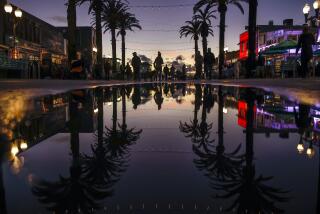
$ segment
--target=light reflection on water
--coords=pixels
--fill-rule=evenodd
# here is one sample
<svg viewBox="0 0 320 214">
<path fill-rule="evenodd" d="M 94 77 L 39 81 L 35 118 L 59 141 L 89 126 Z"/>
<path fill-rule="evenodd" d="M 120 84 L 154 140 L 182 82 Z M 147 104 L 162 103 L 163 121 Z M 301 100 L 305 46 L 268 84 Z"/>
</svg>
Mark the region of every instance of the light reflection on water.
<svg viewBox="0 0 320 214">
<path fill-rule="evenodd" d="M 68 93 L 39 97 L 31 99 L 14 97 L 1 100 L 1 129 L 1 153 L 2 165 L 0 177 L 0 213 L 89 213 L 200 213 L 232 212 L 245 213 L 319 213 L 320 176 L 319 161 L 320 111 L 316 107 L 296 102 L 276 94 L 256 89 L 203 85 L 175 84 L 143 84 L 79 90 Z M 9 124 L 7 118 L 14 122 L 14 126 Z"/>
</svg>

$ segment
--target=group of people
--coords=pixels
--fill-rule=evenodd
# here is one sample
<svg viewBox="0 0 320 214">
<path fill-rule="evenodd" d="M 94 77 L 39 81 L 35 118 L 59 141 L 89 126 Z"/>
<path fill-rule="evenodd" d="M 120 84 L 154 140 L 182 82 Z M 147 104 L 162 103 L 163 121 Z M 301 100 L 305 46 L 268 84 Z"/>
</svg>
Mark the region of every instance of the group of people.
<svg viewBox="0 0 320 214">
<path fill-rule="evenodd" d="M 175 66 L 173 65 L 169 68 L 167 64 L 164 67 L 164 61 L 162 57 L 161 52 L 158 52 L 158 55 L 155 60 L 153 64 L 155 71 L 155 73 L 152 78 L 153 79 L 157 81 L 168 80 L 182 79 L 186 79 L 186 66 L 184 65 L 183 64 L 180 72 L 176 70 Z M 128 76 L 130 76 L 132 72 L 131 68 L 132 65 L 133 71 L 133 78 L 136 82 L 141 80 L 141 65 L 142 63 L 140 57 L 136 54 L 138 53 L 134 52 L 133 57 L 131 61 L 131 65 L 130 67 L 130 63 L 127 63 L 126 68 L 127 77 Z"/>
<path fill-rule="evenodd" d="M 212 79 L 213 67 L 216 62 L 215 56 L 213 52 L 212 54 L 211 48 L 208 48 L 207 53 L 204 54 L 204 57 L 202 56 L 200 51 L 197 51 L 196 55 L 195 56 L 195 62 L 196 72 L 195 79 L 202 79 L 200 78 L 207 79 Z M 203 68 L 204 65 L 204 72 L 202 72 Z"/>
</svg>

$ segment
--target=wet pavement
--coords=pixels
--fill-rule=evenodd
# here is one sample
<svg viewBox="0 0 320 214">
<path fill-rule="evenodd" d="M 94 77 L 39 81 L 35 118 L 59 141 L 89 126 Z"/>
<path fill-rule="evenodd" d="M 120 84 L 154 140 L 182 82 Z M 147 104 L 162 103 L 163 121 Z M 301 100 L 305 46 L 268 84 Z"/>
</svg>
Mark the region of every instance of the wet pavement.
<svg viewBox="0 0 320 214">
<path fill-rule="evenodd" d="M 282 93 L 267 91 L 253 87 L 235 87 L 212 84 L 171 83 L 161 84 L 133 84 L 96 87 L 96 82 L 87 89 L 71 90 L 82 85 L 70 85 L 67 93 L 57 87 L 51 95 L 41 95 L 34 93 L 32 97 L 20 90 L 13 90 L 0 96 L 1 153 L 0 190 L 0 213 L 167 213 L 320 213 L 320 106 L 316 98 L 300 103 L 294 95 L 283 96 Z"/>
</svg>

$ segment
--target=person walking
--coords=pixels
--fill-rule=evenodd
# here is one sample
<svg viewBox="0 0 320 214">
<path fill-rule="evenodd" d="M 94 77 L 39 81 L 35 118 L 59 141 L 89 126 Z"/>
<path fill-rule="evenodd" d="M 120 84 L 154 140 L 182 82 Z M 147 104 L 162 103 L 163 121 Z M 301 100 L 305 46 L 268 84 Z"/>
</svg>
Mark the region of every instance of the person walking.
<svg viewBox="0 0 320 214">
<path fill-rule="evenodd" d="M 129 62 L 128 62 L 125 69 L 127 77 L 127 80 L 131 80 L 132 76 L 132 70 L 130 65 Z"/>
<path fill-rule="evenodd" d="M 131 64 L 133 68 L 134 76 L 134 80 L 137 81 L 141 81 L 140 73 L 141 61 L 140 57 L 138 56 L 136 52 L 135 53 L 134 51 L 132 60 Z"/>
<path fill-rule="evenodd" d="M 158 55 L 154 62 L 154 66 L 156 70 L 156 75 L 158 76 L 158 80 L 161 81 L 162 81 L 162 66 L 164 63 L 163 59 L 161 55 L 161 52 L 158 52 Z"/>
<path fill-rule="evenodd" d="M 167 64 L 166 64 L 163 70 L 165 76 L 165 80 L 168 81 L 169 72 L 169 68 Z"/>
<path fill-rule="evenodd" d="M 300 36 L 298 42 L 297 48 L 296 51 L 296 56 L 301 48 L 301 59 L 302 73 L 302 77 L 305 78 L 309 73 L 309 69 L 308 65 L 310 61 L 313 57 L 313 53 L 312 46 L 315 45 L 315 38 L 313 34 L 309 32 L 308 26 L 304 26 L 303 32 Z"/>
<path fill-rule="evenodd" d="M 186 70 L 186 66 L 187 65 L 183 64 L 182 69 L 182 80 L 186 80 L 186 75 L 187 77 Z"/>
<path fill-rule="evenodd" d="M 205 56 L 204 57 L 204 64 L 206 73 L 205 76 L 206 74 L 206 79 L 212 79 L 212 76 L 213 66 L 215 62 L 215 55 L 211 52 L 211 48 L 208 48 L 208 50 Z"/>
<path fill-rule="evenodd" d="M 201 51 L 198 51 L 195 57 L 196 65 L 195 64 L 196 70 L 195 79 L 201 79 L 203 64 L 203 58 L 200 52 Z"/>
</svg>

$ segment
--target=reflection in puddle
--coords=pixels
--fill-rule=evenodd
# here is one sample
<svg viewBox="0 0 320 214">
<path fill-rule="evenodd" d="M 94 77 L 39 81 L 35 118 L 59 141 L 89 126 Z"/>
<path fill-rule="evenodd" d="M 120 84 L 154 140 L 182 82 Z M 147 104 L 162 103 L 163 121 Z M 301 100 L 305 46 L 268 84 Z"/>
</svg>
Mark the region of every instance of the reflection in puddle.
<svg viewBox="0 0 320 214">
<path fill-rule="evenodd" d="M 67 93 L 33 98 L 13 97 L 9 99 L 1 99 L 1 138 L 0 213 L 100 213 L 214 213 L 218 212 L 231 213 L 319 213 L 320 176 L 319 161 L 320 110 L 316 107 L 296 102 L 273 93 L 251 88 L 241 88 L 207 85 L 169 84 L 142 84 L 78 90 Z M 17 201 L 25 201 L 19 206 L 15 206 Z"/>
</svg>

